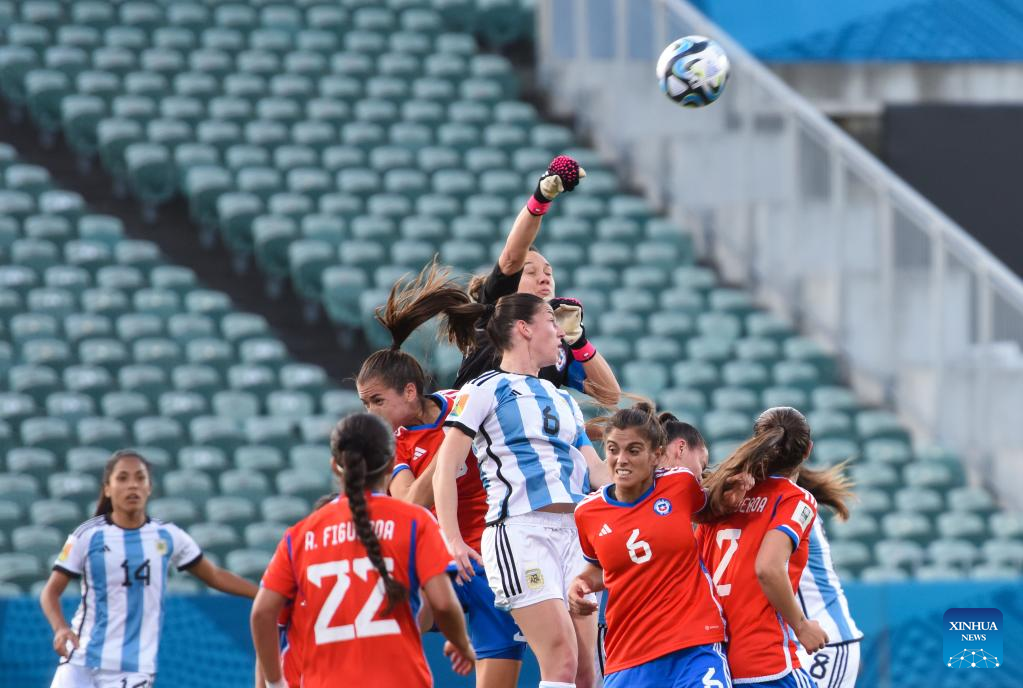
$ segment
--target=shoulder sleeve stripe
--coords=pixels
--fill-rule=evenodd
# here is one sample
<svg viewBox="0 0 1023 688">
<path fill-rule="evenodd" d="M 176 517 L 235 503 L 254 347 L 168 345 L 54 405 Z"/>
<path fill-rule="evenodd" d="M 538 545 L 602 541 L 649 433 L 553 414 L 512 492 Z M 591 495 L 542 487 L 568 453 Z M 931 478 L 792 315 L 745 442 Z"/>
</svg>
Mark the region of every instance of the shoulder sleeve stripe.
<svg viewBox="0 0 1023 688">
<path fill-rule="evenodd" d="M 76 579 L 81 578 L 81 574 L 71 571 L 63 567 L 56 563 L 52 568 L 53 571 L 59 572 L 71 578 Z"/>
<path fill-rule="evenodd" d="M 795 548 L 799 546 L 800 538 L 793 529 L 786 525 L 783 524 L 776 526 L 776 529 L 788 535 L 793 542 L 793 547 Z"/>
<path fill-rule="evenodd" d="M 491 370 L 466 383 L 468 385 L 480 386 L 497 376 L 501 375 L 501 371 L 495 370 Z"/>
<path fill-rule="evenodd" d="M 200 552 L 195 558 L 188 562 L 178 567 L 178 571 L 184 571 L 189 569 L 193 567 L 199 563 L 203 558 L 203 554 Z"/>
<path fill-rule="evenodd" d="M 583 557 L 586 561 L 598 567 L 600 567 L 601 566 L 599 560 L 594 558 L 589 557 L 584 554 Z"/>
<path fill-rule="evenodd" d="M 82 523 L 73 533 L 74 537 L 78 537 L 91 528 L 96 526 L 105 521 L 105 517 L 101 515 L 102 516 L 96 516 Z"/>
<path fill-rule="evenodd" d="M 444 426 L 446 427 L 455 428 L 459 430 L 469 437 L 470 439 L 474 439 L 477 433 L 465 425 L 456 420 L 452 421 L 445 421 Z"/>
</svg>

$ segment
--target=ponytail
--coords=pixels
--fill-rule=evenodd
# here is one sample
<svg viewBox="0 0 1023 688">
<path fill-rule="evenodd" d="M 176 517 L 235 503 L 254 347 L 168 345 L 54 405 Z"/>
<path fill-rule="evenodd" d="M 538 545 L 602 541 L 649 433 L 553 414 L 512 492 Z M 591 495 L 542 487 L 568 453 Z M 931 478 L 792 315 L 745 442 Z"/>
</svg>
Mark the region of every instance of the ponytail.
<svg viewBox="0 0 1023 688">
<path fill-rule="evenodd" d="M 331 437 L 332 458 L 344 471 L 344 493 L 348 500 L 356 533 L 370 561 L 380 576 L 387 599 L 386 613 L 408 598 L 408 591 L 402 584 L 392 577 L 386 566 L 379 540 L 374 532 L 365 493 L 368 481 L 374 481 L 392 467 L 394 453 L 394 440 L 392 431 L 377 417 L 368 413 L 354 413 L 342 419 L 333 430 Z"/>
<path fill-rule="evenodd" d="M 753 436 L 742 444 L 705 479 L 704 484 L 710 500 L 720 503 L 732 477 L 745 473 L 751 475 L 757 483 L 774 474 L 790 474 L 804 462 L 810 451 L 810 428 L 803 414 L 791 407 L 774 407 L 764 411 L 755 422 Z"/>
<path fill-rule="evenodd" d="M 843 521 L 849 518 L 849 510 L 846 503 L 852 496 L 852 481 L 843 473 L 847 463 L 842 463 L 824 470 L 816 470 L 801 467 L 796 483 L 801 487 L 811 493 L 818 503 L 830 507 Z"/>
</svg>

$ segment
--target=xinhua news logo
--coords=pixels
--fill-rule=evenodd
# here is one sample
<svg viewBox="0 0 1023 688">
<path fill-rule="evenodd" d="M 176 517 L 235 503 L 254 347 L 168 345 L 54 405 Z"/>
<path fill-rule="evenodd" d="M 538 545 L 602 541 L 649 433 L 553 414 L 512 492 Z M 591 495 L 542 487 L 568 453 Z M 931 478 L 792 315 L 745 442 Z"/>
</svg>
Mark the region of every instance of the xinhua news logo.
<svg viewBox="0 0 1023 688">
<path fill-rule="evenodd" d="M 943 618 L 943 640 L 944 662 L 948 668 L 959 669 L 997 669 L 1004 663 L 1002 630 L 1003 616 L 1000 610 L 992 608 L 954 608 L 946 611 Z"/>
</svg>

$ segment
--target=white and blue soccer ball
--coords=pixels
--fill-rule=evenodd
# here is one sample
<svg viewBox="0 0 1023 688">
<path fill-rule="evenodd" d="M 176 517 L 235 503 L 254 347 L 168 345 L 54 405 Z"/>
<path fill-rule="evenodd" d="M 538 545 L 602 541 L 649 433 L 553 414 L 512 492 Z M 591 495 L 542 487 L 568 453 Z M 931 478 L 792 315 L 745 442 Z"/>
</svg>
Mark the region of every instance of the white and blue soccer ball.
<svg viewBox="0 0 1023 688">
<path fill-rule="evenodd" d="M 662 91 L 673 101 L 685 107 L 703 107 L 717 100 L 723 91 L 728 78 L 730 67 L 728 57 L 717 42 L 702 36 L 693 35 L 676 39 L 664 49 L 657 61 L 656 72 Z"/>
</svg>

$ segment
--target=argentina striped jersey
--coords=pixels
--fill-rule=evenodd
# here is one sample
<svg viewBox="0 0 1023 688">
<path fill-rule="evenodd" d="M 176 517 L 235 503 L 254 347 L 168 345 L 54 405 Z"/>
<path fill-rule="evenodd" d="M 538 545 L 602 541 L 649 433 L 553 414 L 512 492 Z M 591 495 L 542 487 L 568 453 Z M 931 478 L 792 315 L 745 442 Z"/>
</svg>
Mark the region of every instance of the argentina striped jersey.
<svg viewBox="0 0 1023 688">
<path fill-rule="evenodd" d="M 495 371 L 490 371 L 463 386 L 445 423 L 446 427 L 458 429 L 473 438 L 473 448 L 487 495 L 488 509 L 485 522 L 492 524 L 511 516 L 528 513 L 550 505 L 578 503 L 590 491 L 587 464 L 579 449 L 590 444 L 585 432 L 582 413 L 574 399 L 548 381 L 532 376 Z"/>
<path fill-rule="evenodd" d="M 137 529 L 124 529 L 112 523 L 108 516 L 97 516 L 84 523 L 70 535 L 54 565 L 54 569 L 81 580 L 82 599 L 70 625 L 79 638 L 79 646 L 66 661 L 91 668 L 122 672 L 156 673 L 157 652 L 162 621 L 165 585 L 170 565 L 182 570 L 199 563 L 203 553 L 193 539 L 174 524 L 152 519 Z"/>
<path fill-rule="evenodd" d="M 817 620 L 828 636 L 830 645 L 861 639 L 863 635 L 856 625 L 850 613 L 848 603 L 832 561 L 829 545 L 820 517 L 814 522 L 809 539 L 809 552 L 807 564 L 802 573 L 798 589 L 798 596 L 805 615 L 811 619 Z"/>
</svg>

